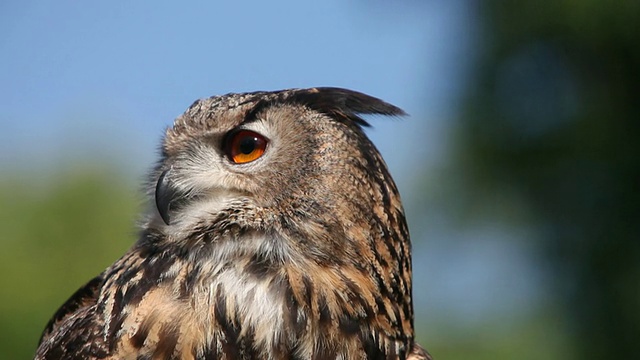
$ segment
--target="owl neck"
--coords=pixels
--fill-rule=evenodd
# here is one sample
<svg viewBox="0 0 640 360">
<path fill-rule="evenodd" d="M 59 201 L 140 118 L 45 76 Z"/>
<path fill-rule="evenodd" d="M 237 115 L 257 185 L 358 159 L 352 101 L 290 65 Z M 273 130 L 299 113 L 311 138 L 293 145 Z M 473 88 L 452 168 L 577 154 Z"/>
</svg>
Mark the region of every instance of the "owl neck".
<svg viewBox="0 0 640 360">
<path fill-rule="evenodd" d="M 392 248 L 381 239 L 370 239 L 376 232 L 372 227 L 352 226 L 346 229 L 330 219 L 315 216 L 321 221 L 309 221 L 269 224 L 270 233 L 255 227 L 246 227 L 228 219 L 198 228 L 181 243 L 173 242 L 166 234 L 149 232 L 147 241 L 142 240 L 140 248 L 149 256 L 170 259 L 165 254 L 180 254 L 165 271 L 155 273 L 166 282 L 184 282 L 176 287 L 191 297 L 189 311 L 199 314 L 197 328 L 204 329 L 204 353 L 231 346 L 229 342 L 237 343 L 238 347 L 262 352 L 265 359 L 267 354 L 303 354 L 302 358 L 351 358 L 355 353 L 370 358 L 401 358 L 413 345 L 413 318 L 410 291 L 410 269 L 398 262 L 394 262 L 372 251 L 383 250 L 401 258 L 403 254 Z M 387 231 L 382 236 L 394 236 Z"/>
</svg>

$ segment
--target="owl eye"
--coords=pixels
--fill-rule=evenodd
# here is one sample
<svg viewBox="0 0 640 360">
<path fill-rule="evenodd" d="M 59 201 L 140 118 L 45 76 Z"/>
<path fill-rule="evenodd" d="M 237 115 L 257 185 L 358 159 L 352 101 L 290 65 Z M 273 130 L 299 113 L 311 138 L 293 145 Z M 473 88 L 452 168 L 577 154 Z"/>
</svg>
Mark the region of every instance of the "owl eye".
<svg viewBox="0 0 640 360">
<path fill-rule="evenodd" d="M 265 137 L 255 132 L 247 130 L 240 130 L 230 134 L 225 143 L 225 152 L 231 161 L 237 164 L 241 164 L 250 162 L 256 160 L 264 154 L 268 141 Z"/>
</svg>

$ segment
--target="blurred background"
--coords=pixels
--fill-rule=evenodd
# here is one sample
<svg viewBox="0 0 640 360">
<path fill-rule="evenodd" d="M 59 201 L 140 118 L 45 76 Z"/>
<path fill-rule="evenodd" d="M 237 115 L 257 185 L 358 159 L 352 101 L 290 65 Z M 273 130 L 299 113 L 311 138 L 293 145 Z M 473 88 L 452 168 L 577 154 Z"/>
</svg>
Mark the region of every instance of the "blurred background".
<svg viewBox="0 0 640 360">
<path fill-rule="evenodd" d="M 403 195 L 414 244 L 414 286 L 417 338 L 438 359 L 633 359 L 640 336 L 640 98 L 640 2 L 576 0 L 470 1 L 244 1 L 220 3 L 211 1 L 91 2 L 29 0 L 0 2 L 0 359 L 27 359 L 33 355 L 40 333 L 53 312 L 81 285 L 113 262 L 135 241 L 137 215 L 145 203 L 139 186 L 153 163 L 163 130 L 196 99 L 222 93 L 314 86 L 341 86 L 372 94 L 404 108 L 411 116 L 400 120 L 373 118 L 369 135 L 384 155 Z"/>
</svg>

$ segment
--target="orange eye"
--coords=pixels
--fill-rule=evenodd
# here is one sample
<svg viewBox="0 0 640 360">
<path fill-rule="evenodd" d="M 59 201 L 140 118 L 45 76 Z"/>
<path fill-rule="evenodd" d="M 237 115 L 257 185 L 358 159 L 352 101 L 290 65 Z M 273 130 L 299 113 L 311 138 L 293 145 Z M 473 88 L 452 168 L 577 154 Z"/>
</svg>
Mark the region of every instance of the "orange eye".
<svg viewBox="0 0 640 360">
<path fill-rule="evenodd" d="M 240 130 L 231 134 L 226 141 L 225 148 L 225 152 L 231 161 L 237 164 L 241 164 L 250 162 L 256 160 L 264 154 L 268 140 L 260 134 L 247 130 Z"/>
</svg>

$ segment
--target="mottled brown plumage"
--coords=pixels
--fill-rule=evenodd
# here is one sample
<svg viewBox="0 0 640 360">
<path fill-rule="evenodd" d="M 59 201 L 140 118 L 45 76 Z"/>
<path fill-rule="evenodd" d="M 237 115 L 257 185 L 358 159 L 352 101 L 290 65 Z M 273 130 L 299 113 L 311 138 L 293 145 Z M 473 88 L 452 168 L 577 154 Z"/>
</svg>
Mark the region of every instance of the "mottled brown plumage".
<svg viewBox="0 0 640 360">
<path fill-rule="evenodd" d="M 136 244 L 120 259 L 73 295 L 46 326 L 35 359 L 429 359 L 428 354 L 414 341 L 410 241 L 399 194 L 381 156 L 360 128 L 368 124 L 357 114 L 402 115 L 400 109 L 375 98 L 346 89 L 316 88 L 226 95 L 197 101 L 166 132 L 160 161 L 151 175 L 150 194 L 155 200 Z"/>
</svg>

